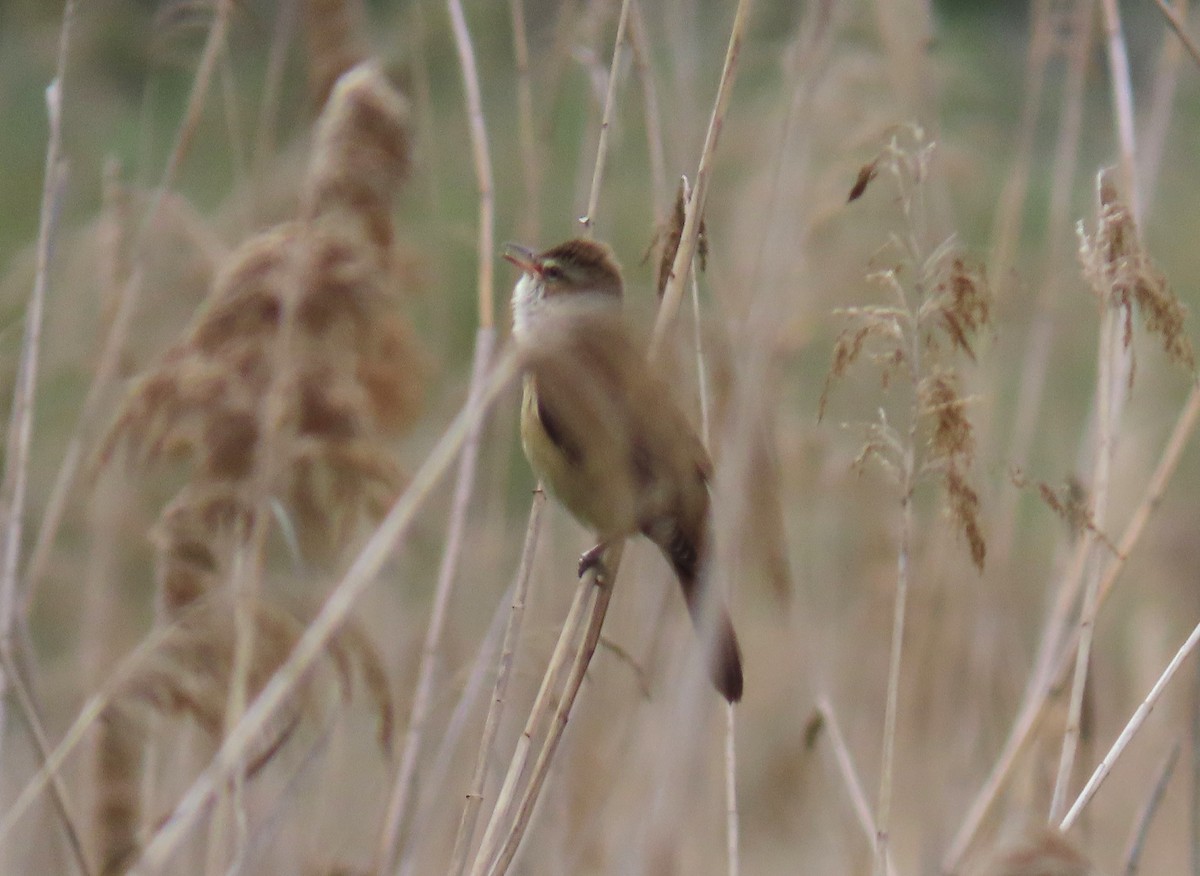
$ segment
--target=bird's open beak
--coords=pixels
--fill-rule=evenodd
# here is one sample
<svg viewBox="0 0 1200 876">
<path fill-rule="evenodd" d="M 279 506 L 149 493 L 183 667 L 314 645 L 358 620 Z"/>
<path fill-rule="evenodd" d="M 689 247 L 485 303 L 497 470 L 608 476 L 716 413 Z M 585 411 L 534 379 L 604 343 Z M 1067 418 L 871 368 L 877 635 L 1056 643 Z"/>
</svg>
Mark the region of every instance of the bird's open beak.
<svg viewBox="0 0 1200 876">
<path fill-rule="evenodd" d="M 529 248 L 513 243 L 506 243 L 502 254 L 503 258 L 511 263 L 527 274 L 538 274 L 538 267 L 535 253 Z"/>
</svg>

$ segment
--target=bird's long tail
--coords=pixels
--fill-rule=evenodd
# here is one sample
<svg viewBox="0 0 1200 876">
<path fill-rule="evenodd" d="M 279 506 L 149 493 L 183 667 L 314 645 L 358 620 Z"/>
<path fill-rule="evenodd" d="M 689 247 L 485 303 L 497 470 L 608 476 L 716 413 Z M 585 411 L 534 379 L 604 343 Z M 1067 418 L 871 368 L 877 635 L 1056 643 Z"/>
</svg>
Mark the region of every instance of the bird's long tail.
<svg viewBox="0 0 1200 876">
<path fill-rule="evenodd" d="M 712 683 L 726 700 L 732 703 L 740 700 L 743 692 L 743 676 L 741 652 L 728 610 L 720 593 L 706 594 L 701 558 L 705 537 L 692 537 L 676 524 L 666 527 L 654 527 L 646 534 L 659 545 L 678 577 L 688 609 L 695 627 L 705 644 Z M 712 599 L 712 607 L 707 604 Z"/>
</svg>

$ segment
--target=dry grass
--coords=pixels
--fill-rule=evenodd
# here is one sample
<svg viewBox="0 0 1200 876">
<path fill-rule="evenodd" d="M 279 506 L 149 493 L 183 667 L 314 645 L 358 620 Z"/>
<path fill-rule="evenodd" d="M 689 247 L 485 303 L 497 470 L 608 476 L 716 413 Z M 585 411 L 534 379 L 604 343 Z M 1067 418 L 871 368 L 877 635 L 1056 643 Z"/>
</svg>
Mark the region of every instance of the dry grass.
<svg viewBox="0 0 1200 876">
<path fill-rule="evenodd" d="M 32 3 L 0 10 L 2 143 L 0 254 L 0 380 L 12 396 L 2 501 L 0 870 L 7 873 L 931 873 L 988 876 L 1185 873 L 1200 856 L 1194 698 L 1177 672 L 1197 640 L 1193 433 L 1200 413 L 1190 312 L 1199 260 L 1190 234 L 1197 80 L 1185 2 L 1031 0 L 1026 20 L 910 0 L 722 5 L 677 2 L 370 4 L 356 0 L 166 2 L 144 15 L 128 0 L 99 0 L 63 21 Z M 534 486 L 516 447 L 514 373 L 502 303 L 510 282 L 496 240 L 545 246 L 582 233 L 610 242 L 625 267 L 626 307 L 713 453 L 714 573 L 728 594 L 745 655 L 746 698 L 728 714 L 708 686 L 672 576 L 653 548 L 631 539 L 607 574 L 574 584 L 577 554 L 589 538 Z M 47 132 L 33 107 L 60 48 L 61 115 Z M 40 199 L 22 182 L 46 169 Z"/>
</svg>

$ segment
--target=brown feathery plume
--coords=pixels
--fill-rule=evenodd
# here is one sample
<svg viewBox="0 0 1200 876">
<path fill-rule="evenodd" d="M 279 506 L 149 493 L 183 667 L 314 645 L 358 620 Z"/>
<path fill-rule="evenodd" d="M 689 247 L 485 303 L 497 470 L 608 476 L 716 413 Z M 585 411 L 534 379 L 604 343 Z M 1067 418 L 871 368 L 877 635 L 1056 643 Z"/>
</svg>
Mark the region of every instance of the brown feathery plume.
<svg viewBox="0 0 1200 876">
<path fill-rule="evenodd" d="M 982 872 L 982 876 L 1092 876 L 1096 872 L 1081 851 L 1057 829 L 1047 827 L 1025 836 L 996 856 Z"/>
<path fill-rule="evenodd" d="M 1184 328 L 1186 309 L 1150 256 L 1141 239 L 1133 214 L 1117 190 L 1113 172 L 1106 169 L 1099 173 L 1097 179 L 1097 220 L 1094 232 L 1088 235 L 1081 220 L 1078 225 L 1079 255 L 1084 275 L 1095 295 L 1121 310 L 1124 318 L 1124 345 L 1131 350 L 1134 305 L 1141 313 L 1147 331 L 1158 336 L 1169 360 L 1194 373 L 1196 366 L 1193 350 Z M 1135 370 L 1131 367 L 1129 380 L 1131 385 Z"/>
<path fill-rule="evenodd" d="M 318 127 L 315 152 L 305 184 L 303 220 L 278 226 L 244 244 L 218 274 L 210 300 L 189 331 L 129 393 L 101 453 L 106 461 L 124 440 L 138 465 L 166 457 L 185 458 L 197 467 L 192 492 L 223 493 L 225 506 L 245 504 L 262 440 L 260 414 L 276 381 L 273 350 L 287 313 L 295 313 L 295 327 L 286 356 L 294 378 L 286 382 L 285 436 L 273 436 L 284 459 L 273 491 L 295 517 L 306 547 L 319 556 L 344 543 L 363 513 L 377 514 L 400 486 L 400 474 L 381 440 L 411 423 L 420 403 L 423 363 L 407 325 L 396 315 L 389 287 L 391 228 L 388 206 L 405 173 L 407 162 L 407 108 L 374 67 L 365 65 L 343 76 Z"/>
<path fill-rule="evenodd" d="M 97 777 L 101 784 L 96 832 L 100 860 L 121 862 L 136 845 L 137 800 L 117 774 L 133 774 L 129 746 L 140 748 L 144 733 L 128 732 L 134 709 L 189 717 L 218 742 L 225 728 L 232 684 L 244 683 L 247 696 L 255 696 L 290 652 L 304 625 L 264 599 L 242 600 L 253 631 L 247 663 L 240 666 L 236 603 L 228 596 L 236 557 L 258 546 L 273 504 L 282 509 L 297 547 L 307 559 L 327 559 L 353 535 L 362 519 L 380 515 L 400 488 L 401 476 L 386 440 L 413 422 L 420 400 L 424 361 L 394 302 L 391 203 L 408 170 L 408 107 L 374 65 L 362 64 L 340 77 L 316 126 L 313 157 L 303 183 L 300 216 L 244 242 L 220 267 L 207 302 L 184 335 L 129 391 L 100 451 L 102 464 L 124 446 L 133 465 L 145 466 L 170 457 L 189 462 L 190 480 L 162 511 L 154 534 L 160 617 L 171 625 L 147 661 L 112 693 L 105 720 L 99 742 Z M 333 638 L 327 650 L 346 697 L 355 666 L 379 718 L 381 747 L 390 751 L 395 712 L 383 661 L 362 630 L 348 623 Z M 246 775 L 252 775 L 273 757 L 311 707 L 312 685 L 304 684 L 247 759 Z"/>
<path fill-rule="evenodd" d="M 312 106 L 318 109 L 323 107 L 339 76 L 369 57 L 370 53 L 367 35 L 367 15 L 364 0 L 302 0 L 302 17 L 305 34 L 308 68 L 308 85 Z"/>
<path fill-rule="evenodd" d="M 916 252 L 902 252 L 899 264 L 871 272 L 867 278 L 883 288 L 894 303 L 854 307 L 836 312 L 854 322 L 837 336 L 818 408 L 818 420 L 823 419 L 833 386 L 864 354 L 879 371 L 881 386 L 886 390 L 899 375 L 915 386 L 914 427 L 927 436 L 921 452 L 914 457 L 913 476 L 935 475 L 941 479 L 946 491 L 946 510 L 966 540 L 974 564 L 981 570 L 987 553 L 980 521 L 980 499 L 965 476 L 974 458 L 975 442 L 967 411 L 970 400 L 960 392 L 960 377 L 948 357 L 958 352 L 975 362 L 975 338 L 990 325 L 991 294 L 983 269 L 961 252 L 951 237 L 916 264 Z M 899 482 L 906 482 L 906 435 L 885 420 L 867 425 L 867 438 L 855 466 L 874 458 Z M 892 156 L 884 166 L 892 174 L 906 174 L 904 185 L 915 185 L 922 177 L 925 151 L 910 155 L 894 145 L 883 154 Z"/>
</svg>

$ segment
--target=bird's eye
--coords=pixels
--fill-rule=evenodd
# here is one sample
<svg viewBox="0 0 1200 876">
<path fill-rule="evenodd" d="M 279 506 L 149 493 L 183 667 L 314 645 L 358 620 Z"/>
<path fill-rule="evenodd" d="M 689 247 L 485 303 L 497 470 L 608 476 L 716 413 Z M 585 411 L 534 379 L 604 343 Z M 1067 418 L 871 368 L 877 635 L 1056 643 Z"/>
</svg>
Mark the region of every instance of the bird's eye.
<svg viewBox="0 0 1200 876">
<path fill-rule="evenodd" d="M 555 264 L 549 264 L 543 267 L 542 273 L 543 277 L 549 281 L 556 282 L 563 280 L 565 276 L 563 269 Z"/>
</svg>

